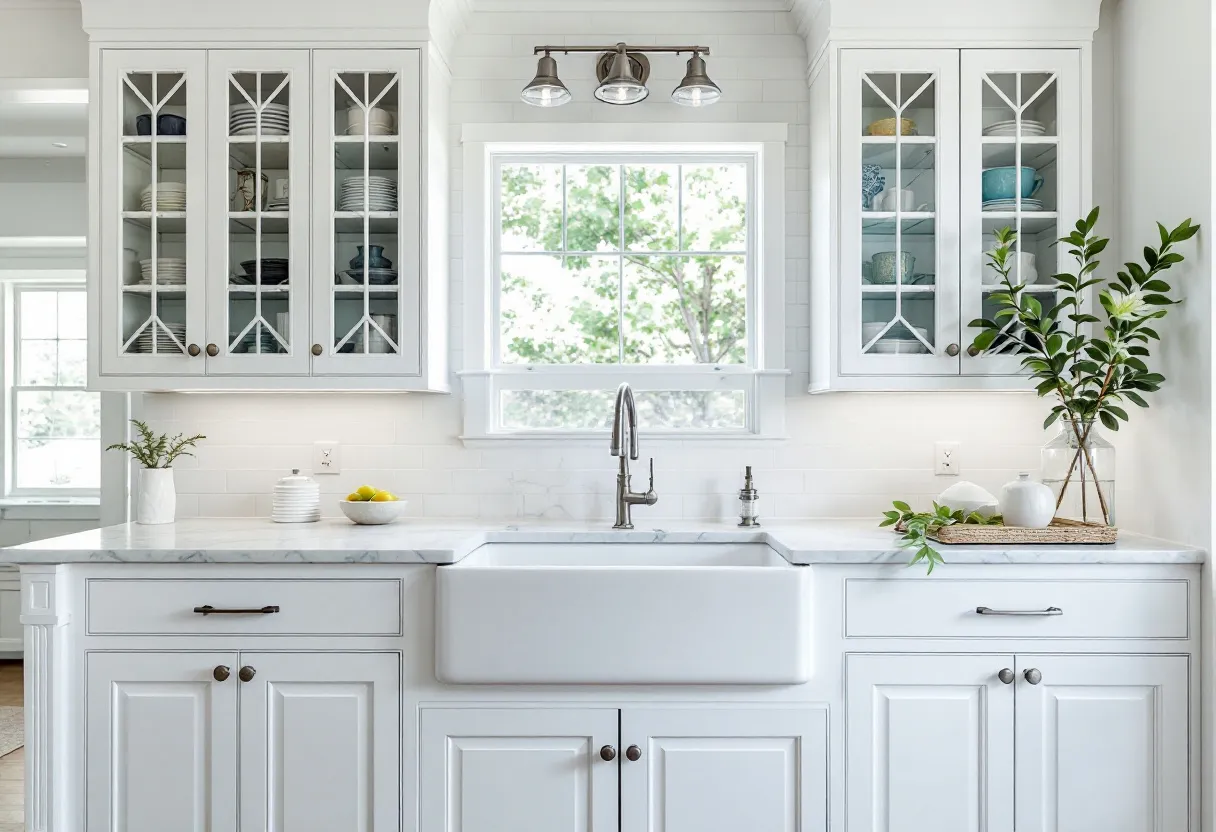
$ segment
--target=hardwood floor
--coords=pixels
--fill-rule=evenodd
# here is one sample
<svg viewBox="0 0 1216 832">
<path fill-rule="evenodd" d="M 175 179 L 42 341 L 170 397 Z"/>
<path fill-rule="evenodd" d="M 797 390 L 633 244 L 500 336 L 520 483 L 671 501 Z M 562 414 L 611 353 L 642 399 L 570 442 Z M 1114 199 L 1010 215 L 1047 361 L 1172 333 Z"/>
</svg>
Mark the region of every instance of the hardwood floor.
<svg viewBox="0 0 1216 832">
<path fill-rule="evenodd" d="M 0 832 L 24 832 L 24 747 L 0 758 Z M 24 683 L 22 662 L 0 660 L 0 706 L 23 706 Z"/>
</svg>

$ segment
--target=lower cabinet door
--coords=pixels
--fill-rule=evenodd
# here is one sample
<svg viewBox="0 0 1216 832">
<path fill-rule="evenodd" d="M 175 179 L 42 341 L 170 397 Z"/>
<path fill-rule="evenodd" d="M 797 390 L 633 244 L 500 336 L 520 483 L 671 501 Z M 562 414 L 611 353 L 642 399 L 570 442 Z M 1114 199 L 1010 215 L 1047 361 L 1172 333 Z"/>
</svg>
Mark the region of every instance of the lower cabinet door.
<svg viewBox="0 0 1216 832">
<path fill-rule="evenodd" d="M 595 708 L 493 709 L 474 708 L 426 708 L 421 711 L 419 762 L 420 832 L 618 832 L 618 709 Z"/>
<path fill-rule="evenodd" d="M 240 653 L 240 670 L 234 669 L 234 680 L 240 677 L 240 809 L 242 830 L 358 830 L 362 832 L 389 832 L 400 829 L 402 821 L 401 791 L 400 656 L 396 653 Z"/>
<path fill-rule="evenodd" d="M 1188 659 L 1183 656 L 1018 656 L 1016 740 L 1017 760 L 1017 832 L 1142 832 L 1196 828 L 1189 822 L 1188 707 Z"/>
<path fill-rule="evenodd" d="M 760 708 L 726 707 L 627 708 L 621 711 L 621 832 L 822 832 L 827 829 L 828 728 L 826 707 Z"/>
<path fill-rule="evenodd" d="M 1014 759 L 1013 750 L 1015 686 L 1012 674 L 1015 664 L 1013 655 L 866 655 L 846 656 L 846 828 L 850 832 L 1013 832 Z M 1008 668 L 1009 685 L 1001 681 L 999 673 Z"/>
<path fill-rule="evenodd" d="M 234 832 L 237 828 L 237 682 L 235 653 L 179 652 L 111 652 L 87 654 L 86 673 L 86 828 L 92 832 Z"/>
</svg>

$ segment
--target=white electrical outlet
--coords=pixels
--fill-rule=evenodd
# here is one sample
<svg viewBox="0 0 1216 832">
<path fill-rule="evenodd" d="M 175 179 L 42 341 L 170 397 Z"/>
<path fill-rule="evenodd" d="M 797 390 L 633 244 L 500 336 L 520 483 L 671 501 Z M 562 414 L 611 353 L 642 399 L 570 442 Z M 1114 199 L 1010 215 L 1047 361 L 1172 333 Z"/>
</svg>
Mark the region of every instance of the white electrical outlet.
<svg viewBox="0 0 1216 832">
<path fill-rule="evenodd" d="M 935 442 L 934 448 L 935 474 L 939 476 L 959 476 L 961 472 L 961 442 Z"/>
<path fill-rule="evenodd" d="M 313 474 L 339 474 L 341 469 L 340 462 L 339 443 L 331 441 L 319 441 L 314 444 L 314 455 Z"/>
</svg>

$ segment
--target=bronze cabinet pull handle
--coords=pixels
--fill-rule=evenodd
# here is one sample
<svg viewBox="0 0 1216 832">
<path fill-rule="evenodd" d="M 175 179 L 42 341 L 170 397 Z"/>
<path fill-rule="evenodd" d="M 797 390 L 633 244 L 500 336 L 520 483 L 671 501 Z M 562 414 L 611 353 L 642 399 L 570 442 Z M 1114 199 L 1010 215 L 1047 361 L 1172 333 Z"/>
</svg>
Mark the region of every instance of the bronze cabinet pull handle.
<svg viewBox="0 0 1216 832">
<path fill-rule="evenodd" d="M 616 749 L 610 745 L 605 745 L 600 748 L 599 754 L 600 758 L 605 761 L 611 761 L 615 759 L 617 755 Z"/>
<path fill-rule="evenodd" d="M 202 352 L 197 344 L 190 343 L 187 350 L 189 355 L 192 357 L 197 357 Z"/>
<path fill-rule="evenodd" d="M 1036 668 L 1030 668 L 1025 671 L 1023 675 L 1027 682 L 1032 685 L 1038 685 L 1042 679 L 1042 674 L 1040 670 Z"/>
<path fill-rule="evenodd" d="M 244 666 L 238 671 L 238 676 L 241 682 L 249 682 L 254 678 L 256 671 L 252 666 Z"/>
<path fill-rule="evenodd" d="M 999 679 L 1002 683 L 1007 685 L 1012 683 L 1014 680 L 1014 673 L 1012 669 L 1008 668 L 1003 668 L 997 674 Z"/>
<path fill-rule="evenodd" d="M 960 351 L 959 345 L 955 343 L 950 343 L 946 348 L 946 352 L 948 356 L 953 357 L 957 356 Z"/>
<path fill-rule="evenodd" d="M 280 612 L 280 607 L 276 605 L 269 605 L 258 608 L 216 608 L 210 605 L 194 606 L 193 612 L 204 616 L 212 614 L 238 614 L 242 615 L 253 614 L 271 614 Z"/>
<path fill-rule="evenodd" d="M 206 352 L 208 356 L 213 357 L 217 356 L 219 351 L 217 346 L 213 343 L 206 344 Z"/>
<path fill-rule="evenodd" d="M 630 761 L 638 761 L 642 755 L 641 749 L 636 745 L 630 745 L 625 752 L 626 758 Z"/>
<path fill-rule="evenodd" d="M 976 607 L 976 613 L 980 615 L 1015 616 L 1059 616 L 1064 613 L 1061 608 L 1052 606 L 1042 610 L 998 610 L 985 606 Z"/>
<path fill-rule="evenodd" d="M 324 353 L 324 349 L 321 344 L 313 344 L 311 348 L 311 352 L 313 356 L 320 356 Z"/>
<path fill-rule="evenodd" d="M 221 665 L 214 667 L 212 675 L 217 682 L 225 682 L 230 676 L 230 668 L 226 666 Z"/>
</svg>

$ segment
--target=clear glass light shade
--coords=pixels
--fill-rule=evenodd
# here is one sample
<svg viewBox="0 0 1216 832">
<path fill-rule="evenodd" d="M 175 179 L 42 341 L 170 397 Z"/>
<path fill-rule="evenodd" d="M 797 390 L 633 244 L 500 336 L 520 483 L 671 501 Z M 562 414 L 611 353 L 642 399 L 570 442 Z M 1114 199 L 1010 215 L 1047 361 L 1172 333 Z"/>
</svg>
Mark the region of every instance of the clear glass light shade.
<svg viewBox="0 0 1216 832">
<path fill-rule="evenodd" d="M 521 98 L 524 102 L 534 106 L 545 107 L 554 107 L 563 105 L 571 100 L 572 95 L 558 77 L 556 60 L 547 54 L 539 59 L 536 77 L 521 91 Z"/>
<path fill-rule="evenodd" d="M 697 107 L 710 105 L 718 101 L 722 94 L 721 89 L 707 76 L 705 63 L 699 54 L 694 54 L 687 64 L 686 75 L 680 84 L 672 93 L 672 100 L 676 103 L 684 106 Z"/>
<path fill-rule="evenodd" d="M 610 70 L 594 93 L 596 98 L 606 103 L 617 105 L 630 105 L 644 100 L 649 94 L 649 90 L 634 73 L 629 56 L 623 51 L 618 51 L 613 59 Z"/>
</svg>

